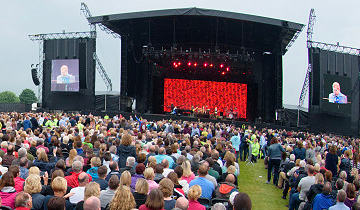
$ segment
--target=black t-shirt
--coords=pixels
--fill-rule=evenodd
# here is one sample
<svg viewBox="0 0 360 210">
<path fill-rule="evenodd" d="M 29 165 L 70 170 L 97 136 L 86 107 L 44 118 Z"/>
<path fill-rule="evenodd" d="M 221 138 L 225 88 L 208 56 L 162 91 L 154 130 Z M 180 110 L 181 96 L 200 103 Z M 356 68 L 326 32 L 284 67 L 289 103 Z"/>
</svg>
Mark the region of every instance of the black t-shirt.
<svg viewBox="0 0 360 210">
<path fill-rule="evenodd" d="M 142 205 L 145 204 L 145 203 L 147 196 L 146 194 L 142 194 L 135 192 L 133 192 L 133 194 L 136 204 L 136 208 L 138 208 Z"/>
</svg>

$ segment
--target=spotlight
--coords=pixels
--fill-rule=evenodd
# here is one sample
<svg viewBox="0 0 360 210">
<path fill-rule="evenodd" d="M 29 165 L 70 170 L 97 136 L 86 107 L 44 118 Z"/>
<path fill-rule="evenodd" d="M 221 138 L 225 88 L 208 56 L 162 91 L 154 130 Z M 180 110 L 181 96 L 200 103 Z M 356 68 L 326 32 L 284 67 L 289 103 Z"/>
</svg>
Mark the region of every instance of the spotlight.
<svg viewBox="0 0 360 210">
<path fill-rule="evenodd" d="M 223 68 L 224 66 L 224 64 L 220 64 L 220 68 Z"/>
<path fill-rule="evenodd" d="M 220 73 L 223 75 L 225 75 L 225 72 Z"/>
<path fill-rule="evenodd" d="M 198 65 L 195 61 L 194 66 L 196 67 Z"/>
<path fill-rule="evenodd" d="M 227 66 L 226 71 L 229 71 L 231 69 L 228 67 Z"/>
<path fill-rule="evenodd" d="M 209 64 L 205 62 L 204 65 L 204 67 L 207 67 L 208 65 Z"/>
<path fill-rule="evenodd" d="M 176 66 L 178 64 L 175 62 L 173 62 L 173 66 Z"/>
<path fill-rule="evenodd" d="M 180 66 L 181 64 L 181 62 L 178 62 L 177 65 Z"/>
<path fill-rule="evenodd" d="M 191 66 L 191 62 L 187 62 L 189 63 L 186 65 Z"/>
<path fill-rule="evenodd" d="M 211 67 L 213 67 L 213 64 L 208 65 Z"/>
</svg>

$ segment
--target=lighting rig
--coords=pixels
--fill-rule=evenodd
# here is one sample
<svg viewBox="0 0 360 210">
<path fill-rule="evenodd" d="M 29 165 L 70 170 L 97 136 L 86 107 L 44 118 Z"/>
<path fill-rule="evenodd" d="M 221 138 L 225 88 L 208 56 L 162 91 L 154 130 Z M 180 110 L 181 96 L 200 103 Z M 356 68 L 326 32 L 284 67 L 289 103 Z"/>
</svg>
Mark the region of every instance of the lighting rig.
<svg viewBox="0 0 360 210">
<path fill-rule="evenodd" d="M 209 74 L 209 73 L 218 75 L 237 74 L 246 74 L 255 61 L 255 51 L 251 51 L 244 48 L 234 53 L 226 52 L 222 52 L 219 50 L 213 50 L 215 51 L 199 49 L 195 51 L 188 49 L 177 48 L 173 47 L 169 49 L 162 48 L 158 50 L 150 46 L 143 46 L 142 54 L 147 61 L 157 67 L 157 71 L 176 72 L 195 74 Z"/>
</svg>

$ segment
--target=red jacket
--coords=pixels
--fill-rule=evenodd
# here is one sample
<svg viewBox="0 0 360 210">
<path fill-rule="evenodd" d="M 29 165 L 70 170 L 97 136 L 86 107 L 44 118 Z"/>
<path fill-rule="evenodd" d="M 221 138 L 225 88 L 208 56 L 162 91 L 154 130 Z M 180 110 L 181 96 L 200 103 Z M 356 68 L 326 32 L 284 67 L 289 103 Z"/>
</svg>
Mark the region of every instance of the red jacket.
<svg viewBox="0 0 360 210">
<path fill-rule="evenodd" d="M 78 179 L 79 174 L 83 172 L 82 171 L 78 173 L 72 172 L 71 171 L 71 175 L 65 177 L 65 178 L 67 181 L 67 185 L 73 188 L 74 188 L 79 186 Z M 88 174 L 87 174 L 89 177 L 89 182 L 93 181 L 92 180 L 91 176 Z"/>
<path fill-rule="evenodd" d="M 23 191 L 24 184 L 25 180 L 19 177 L 16 177 L 15 179 L 14 177 L 15 187 L 16 192 L 20 192 Z"/>
</svg>

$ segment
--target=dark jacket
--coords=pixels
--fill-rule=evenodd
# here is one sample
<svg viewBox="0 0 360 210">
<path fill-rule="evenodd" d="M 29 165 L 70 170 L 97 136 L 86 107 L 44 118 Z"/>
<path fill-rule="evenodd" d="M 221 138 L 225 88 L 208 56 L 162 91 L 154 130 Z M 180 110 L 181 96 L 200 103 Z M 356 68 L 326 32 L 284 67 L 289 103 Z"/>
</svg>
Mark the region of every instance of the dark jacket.
<svg viewBox="0 0 360 210">
<path fill-rule="evenodd" d="M 43 205 L 45 197 L 45 196 L 39 193 L 34 193 L 36 194 L 31 194 L 32 200 L 32 208 L 30 209 L 35 210 L 41 210 L 43 209 Z"/>
<path fill-rule="evenodd" d="M 112 175 L 114 175 L 118 176 L 119 180 L 121 176 L 121 175 L 120 171 L 111 171 L 107 176 L 105 180 L 108 182 Z"/>
<path fill-rule="evenodd" d="M 125 171 L 129 171 L 131 175 L 131 176 L 135 174 L 135 171 L 133 167 L 125 166 L 127 167 L 121 168 L 120 167 L 119 171 L 121 174 Z"/>
<path fill-rule="evenodd" d="M 323 185 L 324 184 L 315 184 L 313 185 L 312 185 L 307 193 L 307 198 L 310 203 L 313 202 L 314 199 L 317 194 L 322 193 Z"/>
<path fill-rule="evenodd" d="M 142 205 L 145 204 L 145 203 L 147 196 L 146 194 L 140 194 L 136 192 L 133 193 L 133 194 L 136 204 L 136 208 L 138 208 Z"/>
<path fill-rule="evenodd" d="M 306 150 L 307 149 L 303 148 L 296 147 L 293 152 L 293 155 L 294 153 L 296 159 L 299 159 L 304 160 L 306 156 Z"/>
<path fill-rule="evenodd" d="M 136 149 L 135 147 L 130 145 L 131 146 L 126 146 L 121 144 L 117 149 L 117 155 L 119 156 L 119 160 L 118 164 L 119 168 L 124 168 L 126 165 L 126 159 L 131 156 L 135 158 L 136 158 Z"/>
<path fill-rule="evenodd" d="M 331 171 L 333 175 L 333 177 L 337 177 L 337 170 L 338 156 L 335 154 L 328 153 L 326 156 L 325 163 L 325 168 Z"/>
<path fill-rule="evenodd" d="M 222 182 L 224 183 L 220 183 L 215 190 L 215 194 L 216 198 L 227 199 L 229 199 L 230 195 L 234 192 L 238 190 L 237 189 L 235 185 L 227 182 Z"/>
<path fill-rule="evenodd" d="M 38 167 L 40 170 L 41 171 L 47 171 L 49 175 L 52 168 L 54 168 L 57 161 L 57 160 L 56 156 L 53 162 L 46 162 L 40 161 L 36 158 L 34 161 L 33 165 Z"/>
<path fill-rule="evenodd" d="M 285 152 L 284 148 L 278 143 L 277 143 L 270 145 L 268 149 L 268 155 L 270 159 L 279 159 L 280 161 L 282 153 L 283 152 Z"/>
</svg>

